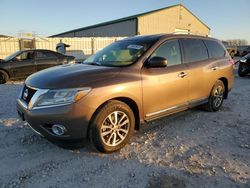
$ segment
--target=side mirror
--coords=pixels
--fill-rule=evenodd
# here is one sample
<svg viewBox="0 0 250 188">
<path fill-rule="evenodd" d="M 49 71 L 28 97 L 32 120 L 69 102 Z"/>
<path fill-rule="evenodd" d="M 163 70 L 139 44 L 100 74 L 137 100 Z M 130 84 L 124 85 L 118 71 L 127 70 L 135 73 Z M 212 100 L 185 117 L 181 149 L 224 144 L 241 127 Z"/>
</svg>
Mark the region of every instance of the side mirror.
<svg viewBox="0 0 250 188">
<path fill-rule="evenodd" d="M 160 57 L 156 56 L 152 58 L 147 62 L 147 67 L 151 68 L 155 68 L 166 67 L 167 65 L 167 59 L 163 57 Z"/>
</svg>

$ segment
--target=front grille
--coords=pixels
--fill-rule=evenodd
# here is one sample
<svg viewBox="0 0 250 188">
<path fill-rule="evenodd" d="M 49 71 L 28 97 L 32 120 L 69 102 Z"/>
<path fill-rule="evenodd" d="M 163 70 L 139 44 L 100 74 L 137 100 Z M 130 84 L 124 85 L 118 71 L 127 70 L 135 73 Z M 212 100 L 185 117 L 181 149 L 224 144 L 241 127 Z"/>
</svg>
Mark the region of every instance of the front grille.
<svg viewBox="0 0 250 188">
<path fill-rule="evenodd" d="M 37 90 L 31 88 L 25 85 L 23 89 L 22 96 L 22 100 L 23 100 L 28 104 L 33 96 L 36 92 Z"/>
</svg>

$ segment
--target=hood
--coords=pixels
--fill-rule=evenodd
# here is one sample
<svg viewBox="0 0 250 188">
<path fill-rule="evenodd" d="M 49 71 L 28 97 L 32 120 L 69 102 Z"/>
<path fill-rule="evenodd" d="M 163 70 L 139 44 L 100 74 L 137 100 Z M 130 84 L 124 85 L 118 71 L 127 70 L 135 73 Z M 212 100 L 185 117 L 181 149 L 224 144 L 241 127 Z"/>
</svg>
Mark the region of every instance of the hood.
<svg viewBox="0 0 250 188">
<path fill-rule="evenodd" d="M 76 64 L 69 64 L 50 68 L 33 74 L 26 79 L 25 83 L 29 86 L 36 88 L 45 89 L 58 89 L 71 88 L 88 87 L 92 87 L 97 82 L 112 78 L 120 72 L 121 68 L 119 67 L 108 67 L 92 65 Z"/>
</svg>

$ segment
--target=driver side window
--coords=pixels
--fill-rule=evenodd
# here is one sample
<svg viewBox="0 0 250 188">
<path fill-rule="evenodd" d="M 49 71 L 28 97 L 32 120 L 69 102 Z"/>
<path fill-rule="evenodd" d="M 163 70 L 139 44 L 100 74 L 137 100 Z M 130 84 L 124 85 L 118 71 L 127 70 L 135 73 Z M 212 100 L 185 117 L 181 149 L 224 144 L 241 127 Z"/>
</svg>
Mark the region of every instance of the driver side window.
<svg viewBox="0 0 250 188">
<path fill-rule="evenodd" d="M 158 57 L 162 57 L 166 59 L 167 59 L 168 63 L 167 66 L 177 65 L 181 64 L 181 55 L 180 48 L 178 40 L 171 40 L 164 43 L 159 47 L 155 50 L 155 51 L 151 56 L 151 58 L 156 56 Z"/>
<path fill-rule="evenodd" d="M 33 59 L 33 52 L 24 52 L 22 53 L 15 58 L 20 61 L 23 60 Z"/>
</svg>

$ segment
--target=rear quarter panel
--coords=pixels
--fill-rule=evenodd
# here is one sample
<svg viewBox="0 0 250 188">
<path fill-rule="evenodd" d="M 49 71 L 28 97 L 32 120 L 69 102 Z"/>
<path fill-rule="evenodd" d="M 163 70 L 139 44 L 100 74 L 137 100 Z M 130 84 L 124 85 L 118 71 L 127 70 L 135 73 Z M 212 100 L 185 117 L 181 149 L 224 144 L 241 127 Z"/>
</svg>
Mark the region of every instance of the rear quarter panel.
<svg viewBox="0 0 250 188">
<path fill-rule="evenodd" d="M 234 69 L 232 65 L 230 63 L 230 58 L 228 57 L 224 57 L 226 58 L 212 59 L 207 61 L 209 62 L 205 68 L 207 73 L 206 79 L 206 83 L 208 87 L 206 92 L 208 97 L 214 85 L 217 80 L 222 79 L 223 81 L 224 77 L 227 81 L 228 82 L 226 87 L 230 90 L 232 89 L 234 81 Z M 212 69 L 213 67 L 217 67 L 217 70 L 213 71 Z"/>
<path fill-rule="evenodd" d="M 230 64 L 230 59 L 228 56 L 227 58 L 221 61 L 220 63 L 220 67 L 218 72 L 218 76 L 219 78 L 223 78 L 223 77 L 227 79 L 228 83 L 228 90 L 231 90 L 233 88 L 234 82 L 234 66 Z"/>
</svg>

